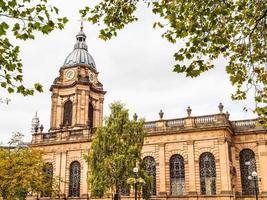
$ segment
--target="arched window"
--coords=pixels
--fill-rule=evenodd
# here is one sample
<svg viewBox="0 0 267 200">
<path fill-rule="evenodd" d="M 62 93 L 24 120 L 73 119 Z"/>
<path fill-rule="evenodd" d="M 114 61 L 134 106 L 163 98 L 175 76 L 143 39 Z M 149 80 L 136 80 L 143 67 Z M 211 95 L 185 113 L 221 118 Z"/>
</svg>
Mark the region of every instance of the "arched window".
<svg viewBox="0 0 267 200">
<path fill-rule="evenodd" d="M 89 102 L 88 109 L 88 126 L 92 128 L 93 127 L 93 123 L 94 119 L 93 120 L 94 116 L 94 110 L 93 106 L 91 102 Z"/>
<path fill-rule="evenodd" d="M 44 178 L 44 184 L 46 184 L 45 190 L 42 192 L 41 196 L 44 197 L 50 197 L 52 196 L 53 178 L 53 167 L 52 163 L 45 163 L 44 168 L 43 166 Z"/>
<path fill-rule="evenodd" d="M 72 197 L 79 197 L 80 195 L 80 173 L 81 175 L 80 163 L 76 161 L 75 161 L 71 163 L 70 167 L 70 171 L 69 188 L 69 196 Z"/>
<path fill-rule="evenodd" d="M 72 103 L 70 100 L 67 100 L 64 105 L 64 109 L 63 124 L 65 126 L 70 126 L 72 123 L 72 106 L 73 108 Z"/>
<path fill-rule="evenodd" d="M 216 194 L 216 168 L 214 155 L 208 152 L 206 152 L 201 154 L 199 162 L 200 177 L 201 193 L 201 194 L 206 195 L 212 195 Z"/>
<path fill-rule="evenodd" d="M 174 195 L 184 195 L 185 193 L 185 175 L 184 160 L 182 156 L 180 155 L 173 155 L 170 159 L 170 178 L 171 194 Z"/>
<path fill-rule="evenodd" d="M 156 195 L 156 164 L 155 160 L 152 156 L 148 156 L 143 159 L 145 161 L 146 165 L 147 174 L 152 177 L 152 182 L 153 180 L 151 190 L 151 195 Z"/>
<path fill-rule="evenodd" d="M 251 195 L 255 194 L 255 190 L 253 181 L 249 180 L 248 177 L 249 176 L 251 175 L 253 171 L 256 171 L 256 166 L 255 153 L 250 149 L 244 149 L 240 152 L 239 156 L 240 166 L 241 179 L 242 189 L 242 193 L 245 195 Z"/>
</svg>

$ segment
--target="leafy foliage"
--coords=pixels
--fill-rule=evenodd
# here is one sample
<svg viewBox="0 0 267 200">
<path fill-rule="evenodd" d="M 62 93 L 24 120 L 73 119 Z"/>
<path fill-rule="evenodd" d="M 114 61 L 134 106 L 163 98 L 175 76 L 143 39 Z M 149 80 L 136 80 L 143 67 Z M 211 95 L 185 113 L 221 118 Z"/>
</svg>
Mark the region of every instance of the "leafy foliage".
<svg viewBox="0 0 267 200">
<path fill-rule="evenodd" d="M 52 183 L 53 185 L 53 179 L 46 174 L 43 169 L 47 165 L 42 160 L 40 151 L 34 150 L 31 149 L 22 145 L 21 140 L 21 134 L 17 133 L 12 139 L 9 147 L 1 148 L 0 149 L 0 196 L 7 200 L 14 200 L 19 199 L 21 200 L 26 199 L 26 196 L 34 193 L 41 194 L 45 192 L 51 194 L 53 190 Z"/>
<path fill-rule="evenodd" d="M 6 89 L 10 94 L 15 92 L 23 94 L 24 96 L 29 95 L 33 95 L 34 91 L 42 92 L 43 90 L 41 84 L 37 83 L 34 84 L 33 88 L 28 88 L 23 85 L 23 75 L 22 71 L 23 67 L 21 59 L 19 57 L 20 50 L 19 46 L 14 46 L 10 41 L 12 32 L 15 38 L 21 40 L 35 39 L 34 32 L 40 32 L 44 34 L 48 34 L 52 31 L 56 29 L 63 29 L 65 24 L 68 22 L 66 17 L 54 19 L 51 17 L 58 14 L 58 8 L 49 5 L 47 0 L 39 0 L 35 1 L 31 0 L 0 0 L 0 86 Z"/>
<path fill-rule="evenodd" d="M 229 75 L 231 83 L 236 88 L 236 92 L 232 96 L 233 99 L 246 99 L 248 90 L 252 88 L 255 93 L 256 111 L 261 119 L 260 122 L 266 124 L 267 118 L 267 89 L 266 87 L 267 77 L 267 13 L 266 2 L 261 0 L 227 0 L 219 1 L 213 0 L 205 1 L 191 0 L 187 1 L 177 0 L 161 0 L 157 1 L 147 0 L 143 0 L 148 7 L 155 14 L 160 16 L 161 20 L 154 23 L 153 28 L 161 28 L 166 31 L 161 35 L 170 42 L 175 43 L 181 38 L 185 43 L 184 47 L 179 46 L 177 51 L 174 56 L 176 62 L 173 71 L 178 73 L 182 73 L 189 77 L 196 77 L 204 72 L 214 68 L 214 60 L 223 57 L 227 59 L 226 71 Z M 127 1 L 119 0 L 101 0 L 95 7 L 91 8 L 87 7 L 80 11 L 83 17 L 94 24 L 101 24 L 103 28 L 100 30 L 99 37 L 105 40 L 109 39 L 117 35 L 117 31 L 125 27 L 125 25 L 137 20 L 134 12 L 137 8 L 138 0 L 131 0 Z"/>
<path fill-rule="evenodd" d="M 119 194 L 121 190 L 127 186 L 127 179 L 133 176 L 133 169 L 136 165 L 136 164 L 140 159 L 145 133 L 143 128 L 144 122 L 143 120 L 133 121 L 129 120 L 128 110 L 120 103 L 117 102 L 110 105 L 111 113 L 105 120 L 105 125 L 98 128 L 94 137 L 89 154 L 86 158 L 89 165 L 90 172 L 89 173 L 89 183 L 92 196 L 97 197 L 101 197 L 111 190 L 118 194 Z"/>
</svg>

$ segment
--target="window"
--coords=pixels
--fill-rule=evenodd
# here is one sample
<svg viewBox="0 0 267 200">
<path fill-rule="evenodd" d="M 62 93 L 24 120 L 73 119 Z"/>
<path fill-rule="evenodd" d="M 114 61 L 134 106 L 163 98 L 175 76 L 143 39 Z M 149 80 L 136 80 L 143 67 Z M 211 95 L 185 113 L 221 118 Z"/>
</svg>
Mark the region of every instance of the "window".
<svg viewBox="0 0 267 200">
<path fill-rule="evenodd" d="M 69 196 L 72 197 L 79 197 L 80 195 L 80 176 L 81 172 L 80 167 L 80 163 L 76 161 L 75 161 L 71 163 L 70 168 L 70 172 L 69 189 Z"/>
<path fill-rule="evenodd" d="M 152 156 L 148 156 L 143 159 L 145 161 L 146 165 L 147 174 L 152 177 L 152 184 L 151 191 L 151 195 L 156 195 L 156 164 L 155 160 Z"/>
<path fill-rule="evenodd" d="M 182 156 L 180 155 L 173 155 L 170 159 L 170 178 L 171 194 L 174 195 L 184 195 L 185 193 L 185 175 L 184 160 Z"/>
<path fill-rule="evenodd" d="M 65 102 L 64 106 L 64 110 L 63 123 L 64 126 L 70 126 L 72 123 L 72 102 L 69 100 Z"/>
<path fill-rule="evenodd" d="M 199 164 L 200 176 L 201 194 L 206 195 L 212 195 L 216 194 L 216 168 L 214 155 L 208 152 L 206 152 L 201 154 Z"/>
<path fill-rule="evenodd" d="M 53 178 L 53 167 L 52 163 L 45 163 L 44 168 L 43 166 L 44 178 L 44 182 L 46 185 L 45 189 L 42 193 L 41 196 L 44 197 L 50 197 L 52 196 Z"/>
<path fill-rule="evenodd" d="M 239 156 L 240 168 L 241 178 L 242 190 L 242 194 L 247 195 L 254 195 L 255 193 L 255 189 L 253 181 L 251 181 L 247 178 L 253 173 L 251 172 L 256 171 L 256 163 L 255 156 L 254 152 L 250 149 L 244 149 L 240 152 Z"/>
<path fill-rule="evenodd" d="M 94 109 L 93 106 L 91 102 L 89 102 L 88 109 L 88 126 L 92 128 L 93 128 L 93 119 L 94 115 L 93 117 L 94 113 Z"/>
<path fill-rule="evenodd" d="M 229 161 L 232 162 L 232 156 L 231 145 L 232 144 L 228 143 L 228 151 Z"/>
</svg>

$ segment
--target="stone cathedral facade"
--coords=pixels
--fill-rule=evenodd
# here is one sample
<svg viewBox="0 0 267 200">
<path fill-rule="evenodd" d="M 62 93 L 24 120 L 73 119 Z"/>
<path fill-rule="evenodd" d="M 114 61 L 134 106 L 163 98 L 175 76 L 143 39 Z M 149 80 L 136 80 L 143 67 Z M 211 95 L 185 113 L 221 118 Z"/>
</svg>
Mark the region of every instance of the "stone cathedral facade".
<svg viewBox="0 0 267 200">
<path fill-rule="evenodd" d="M 217 200 L 227 200 L 238 199 L 251 200 L 255 198 L 255 183 L 257 186 L 260 199 L 267 199 L 267 130 L 262 127 L 256 126 L 256 120 L 248 120 L 230 121 L 228 112 L 224 113 L 222 104 L 220 103 L 218 113 L 200 116 L 192 116 L 190 107 L 188 107 L 186 117 L 174 119 L 164 119 L 164 114 L 161 110 L 158 120 L 146 122 L 145 127 L 148 132 L 142 152 L 143 159 L 147 160 L 147 168 L 149 175 L 153 176 L 152 198 L 161 199 L 200 200 L 204 199 Z M 90 199 L 90 192 L 87 186 L 88 167 L 83 157 L 90 149 L 91 140 L 96 128 L 102 125 L 103 117 L 103 105 L 105 92 L 102 85 L 98 79 L 98 72 L 94 61 L 87 48 L 86 37 L 82 29 L 76 36 L 76 43 L 72 52 L 68 55 L 59 71 L 59 75 L 54 81 L 50 89 L 51 93 L 51 115 L 50 128 L 48 132 L 43 132 L 43 127 L 39 125 L 37 115 L 33 120 L 33 130 L 31 147 L 41 149 L 44 153 L 43 158 L 51 167 L 50 173 L 62 180 L 59 185 L 60 199 Z M 254 182 L 248 178 L 255 171 L 262 180 Z M 41 197 L 45 199 L 51 199 L 48 197 Z"/>
</svg>

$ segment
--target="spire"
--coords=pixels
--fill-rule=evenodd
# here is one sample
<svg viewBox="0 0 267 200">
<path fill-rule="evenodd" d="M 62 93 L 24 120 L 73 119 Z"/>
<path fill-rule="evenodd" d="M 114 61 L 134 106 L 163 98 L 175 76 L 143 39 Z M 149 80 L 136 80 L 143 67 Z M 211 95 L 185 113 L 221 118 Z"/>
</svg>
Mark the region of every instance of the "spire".
<svg viewBox="0 0 267 200">
<path fill-rule="evenodd" d="M 80 29 L 82 33 L 83 31 L 83 20 L 85 19 L 81 18 L 81 26 Z"/>
<path fill-rule="evenodd" d="M 35 114 L 32 120 L 32 125 L 31 130 L 34 134 L 35 130 L 35 128 L 38 127 L 39 128 L 40 121 L 38 116 L 36 111 Z"/>
<path fill-rule="evenodd" d="M 87 52 L 86 37 L 86 36 L 84 32 L 83 31 L 84 26 L 83 25 L 83 20 L 81 20 L 80 32 L 76 35 L 76 44 L 74 45 L 74 49 L 85 49 Z"/>
</svg>

